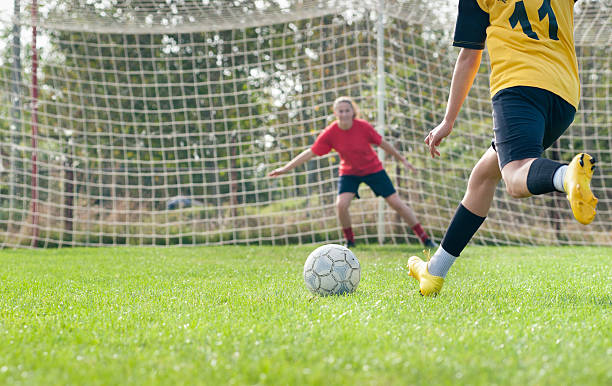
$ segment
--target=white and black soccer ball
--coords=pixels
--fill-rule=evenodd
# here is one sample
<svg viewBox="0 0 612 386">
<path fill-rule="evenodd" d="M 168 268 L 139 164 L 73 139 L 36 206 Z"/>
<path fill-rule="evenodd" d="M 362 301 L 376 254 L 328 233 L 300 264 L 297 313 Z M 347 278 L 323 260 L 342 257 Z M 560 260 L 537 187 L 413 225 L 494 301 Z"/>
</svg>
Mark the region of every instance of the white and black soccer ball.
<svg viewBox="0 0 612 386">
<path fill-rule="evenodd" d="M 307 287 L 312 293 L 323 296 L 345 294 L 353 292 L 358 286 L 360 279 L 360 264 L 356 256 L 346 247 L 336 244 L 328 244 L 315 249 L 308 257 L 304 266 L 304 279 Z"/>
</svg>

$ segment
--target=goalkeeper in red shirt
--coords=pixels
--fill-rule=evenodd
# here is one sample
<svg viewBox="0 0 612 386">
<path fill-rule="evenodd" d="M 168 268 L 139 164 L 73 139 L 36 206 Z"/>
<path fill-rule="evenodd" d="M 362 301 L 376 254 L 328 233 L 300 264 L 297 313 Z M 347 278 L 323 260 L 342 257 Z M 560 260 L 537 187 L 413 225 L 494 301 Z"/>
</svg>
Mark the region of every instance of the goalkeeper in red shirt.
<svg viewBox="0 0 612 386">
<path fill-rule="evenodd" d="M 387 154 L 391 155 L 405 166 L 412 171 L 416 170 L 395 148 L 383 139 L 367 121 L 358 118 L 358 108 L 354 101 L 347 97 L 340 97 L 333 103 L 334 113 L 337 119 L 320 133 L 312 146 L 305 150 L 284 166 L 276 169 L 268 174 L 273 177 L 285 173 L 317 156 L 325 155 L 333 149 L 339 154 L 341 160 L 338 195 L 336 203 L 338 216 L 346 241 L 346 246 L 351 247 L 355 245 L 354 235 L 352 229 L 349 208 L 351 202 L 354 197 L 358 197 L 358 187 L 362 182 L 367 184 L 377 196 L 382 196 L 385 200 L 408 224 L 426 247 L 435 247 L 436 245 L 429 237 L 418 221 L 413 210 L 401 200 L 376 153 L 371 145 L 380 146 Z"/>
</svg>

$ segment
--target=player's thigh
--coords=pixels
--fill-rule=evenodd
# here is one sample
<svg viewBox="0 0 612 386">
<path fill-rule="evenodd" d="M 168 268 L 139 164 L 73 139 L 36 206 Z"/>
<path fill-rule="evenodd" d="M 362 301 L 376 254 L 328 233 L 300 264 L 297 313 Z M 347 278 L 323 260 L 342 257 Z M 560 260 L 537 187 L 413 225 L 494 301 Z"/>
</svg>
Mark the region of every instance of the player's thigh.
<svg viewBox="0 0 612 386">
<path fill-rule="evenodd" d="M 396 210 L 400 210 L 401 209 L 405 206 L 407 206 L 402 200 L 398 193 L 396 192 L 384 198 L 388 205 L 392 208 Z"/>
<path fill-rule="evenodd" d="M 380 171 L 363 177 L 363 181 L 372 189 L 376 196 L 382 196 L 383 198 L 387 198 L 397 192 L 396 191 L 391 180 L 384 169 Z"/>
<path fill-rule="evenodd" d="M 345 193 L 339 194 L 336 199 L 336 206 L 339 211 L 341 211 L 348 210 L 350 206 L 351 202 L 356 195 L 354 193 L 346 192 Z"/>
<path fill-rule="evenodd" d="M 351 193 L 359 199 L 358 190 L 359 186 L 362 181 L 361 177 L 350 175 L 342 175 L 339 177 L 338 188 L 338 198 L 345 193 Z"/>
<path fill-rule="evenodd" d="M 521 87 L 513 87 L 499 91 L 492 100 L 495 138 L 494 143 L 498 158 L 500 171 L 509 162 L 523 159 L 540 157 L 543 151 L 543 140 L 545 132 L 546 116 L 538 102 L 525 93 Z"/>
</svg>

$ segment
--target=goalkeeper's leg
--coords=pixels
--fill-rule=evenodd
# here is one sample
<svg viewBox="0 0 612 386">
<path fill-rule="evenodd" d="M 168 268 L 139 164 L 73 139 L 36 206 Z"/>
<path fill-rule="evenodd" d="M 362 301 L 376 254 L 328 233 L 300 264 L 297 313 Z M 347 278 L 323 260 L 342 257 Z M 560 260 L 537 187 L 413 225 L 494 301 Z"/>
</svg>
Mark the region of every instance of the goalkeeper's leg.
<svg viewBox="0 0 612 386">
<path fill-rule="evenodd" d="M 355 246 L 355 242 L 354 235 L 352 230 L 351 219 L 349 209 L 352 200 L 355 196 L 355 194 L 351 192 L 345 192 L 337 195 L 336 206 L 339 221 L 341 225 L 344 236 L 346 240 L 344 245 L 349 248 Z"/>
<path fill-rule="evenodd" d="M 495 190 L 502 176 L 499 169 L 497 153 L 490 147 L 481 158 L 472 171 L 468 183 L 468 187 L 464 197 L 453 217 L 439 248 L 427 263 L 416 256 L 411 256 L 408 262 L 409 274 L 419 281 L 421 295 L 436 295 L 441 289 L 445 277 L 449 269 L 484 221 L 492 202 Z"/>
</svg>

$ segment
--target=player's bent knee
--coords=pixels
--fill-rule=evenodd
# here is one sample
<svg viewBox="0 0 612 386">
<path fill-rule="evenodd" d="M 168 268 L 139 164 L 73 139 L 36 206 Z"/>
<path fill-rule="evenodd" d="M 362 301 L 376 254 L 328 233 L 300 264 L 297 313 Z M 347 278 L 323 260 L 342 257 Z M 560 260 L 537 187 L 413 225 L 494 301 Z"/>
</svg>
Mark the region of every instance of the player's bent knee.
<svg viewBox="0 0 612 386">
<path fill-rule="evenodd" d="M 505 188 L 506 186 L 506 191 L 511 197 L 516 198 L 523 198 L 528 197 L 531 195 L 523 190 L 525 189 L 521 189 L 520 183 L 511 177 L 509 178 L 504 178 Z"/>
<path fill-rule="evenodd" d="M 472 184 L 478 186 L 485 184 L 489 182 L 493 182 L 497 183 L 500 178 L 499 174 L 492 173 L 487 170 L 480 170 L 474 169 L 470 176 L 469 180 L 469 184 Z"/>
<path fill-rule="evenodd" d="M 497 163 L 497 159 L 486 159 L 482 158 L 477 164 L 472 171 L 470 175 L 469 182 L 478 184 L 482 183 L 493 182 L 497 183 L 502 177 Z"/>
<path fill-rule="evenodd" d="M 521 198 L 521 196 L 516 190 L 515 191 L 511 185 L 506 184 L 506 191 L 511 197 L 516 198 Z"/>
<path fill-rule="evenodd" d="M 498 173 L 492 173 L 487 170 L 473 170 L 468 182 L 467 193 L 479 195 L 484 190 L 488 191 L 493 187 L 497 186 L 502 176 Z"/>
<path fill-rule="evenodd" d="M 514 198 L 522 198 L 532 196 L 527 189 L 526 182 L 526 174 L 533 159 L 523 159 L 521 160 L 511 161 L 502 168 L 501 174 L 504 181 L 507 193 Z"/>
</svg>

